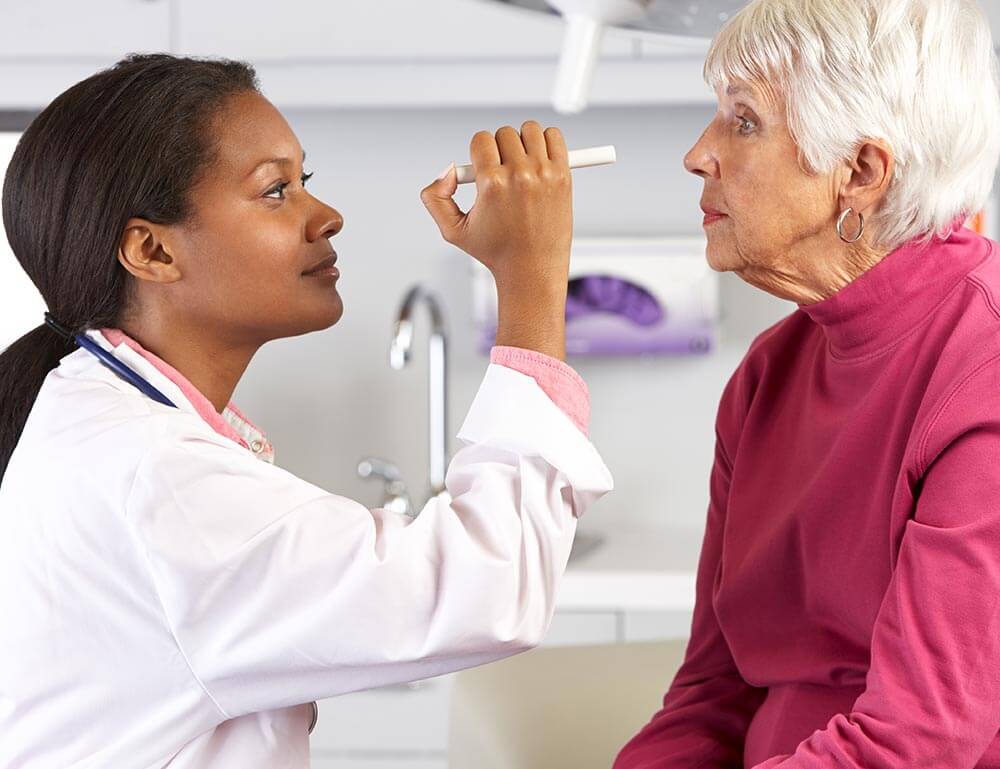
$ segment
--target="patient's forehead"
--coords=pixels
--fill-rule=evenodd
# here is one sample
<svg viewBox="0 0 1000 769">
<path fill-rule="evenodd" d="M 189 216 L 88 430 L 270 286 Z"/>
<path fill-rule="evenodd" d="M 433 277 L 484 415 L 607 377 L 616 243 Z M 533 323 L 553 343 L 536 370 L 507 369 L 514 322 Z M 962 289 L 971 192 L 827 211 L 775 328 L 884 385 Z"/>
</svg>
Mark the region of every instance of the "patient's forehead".
<svg viewBox="0 0 1000 769">
<path fill-rule="evenodd" d="M 746 104 L 760 113 L 769 113 L 780 114 L 784 107 L 784 101 L 779 89 L 769 83 L 762 83 L 739 80 L 734 80 L 716 86 L 716 96 L 720 105 L 725 104 L 730 105 L 738 103 Z"/>
</svg>

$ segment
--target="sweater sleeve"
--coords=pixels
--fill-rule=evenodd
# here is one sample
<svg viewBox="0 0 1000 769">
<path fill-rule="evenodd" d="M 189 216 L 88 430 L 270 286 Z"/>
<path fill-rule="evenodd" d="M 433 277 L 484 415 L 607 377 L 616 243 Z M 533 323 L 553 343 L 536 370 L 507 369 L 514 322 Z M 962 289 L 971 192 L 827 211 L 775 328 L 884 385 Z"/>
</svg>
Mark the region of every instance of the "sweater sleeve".
<svg viewBox="0 0 1000 769">
<path fill-rule="evenodd" d="M 994 363 L 950 396 L 921 442 L 915 484 L 916 506 L 899 542 L 895 569 L 874 626 L 866 687 L 849 713 L 839 714 L 797 746 L 794 754 L 777 756 L 756 765 L 755 769 L 954 769 L 974 767 L 998 732 L 997 704 L 1000 700 L 1000 425 L 1000 376 Z"/>
<path fill-rule="evenodd" d="M 734 420 L 727 417 L 732 399 L 724 396 L 720 411 L 713 468 L 711 473 L 709 509 L 696 578 L 696 598 L 691 635 L 683 662 L 664 697 L 662 710 L 620 751 L 613 769 L 742 769 L 745 736 L 751 720 L 764 698 L 767 690 L 752 687 L 742 678 L 718 623 L 713 605 L 715 587 L 721 568 L 723 536 L 732 465 L 718 430 L 726 432 Z"/>
</svg>

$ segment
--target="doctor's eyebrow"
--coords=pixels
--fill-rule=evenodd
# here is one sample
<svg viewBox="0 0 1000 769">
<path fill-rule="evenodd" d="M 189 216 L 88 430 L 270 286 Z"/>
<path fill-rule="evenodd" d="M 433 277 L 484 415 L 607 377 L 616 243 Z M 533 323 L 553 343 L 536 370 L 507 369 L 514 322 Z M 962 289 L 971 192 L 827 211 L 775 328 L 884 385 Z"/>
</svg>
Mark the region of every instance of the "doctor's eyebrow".
<svg viewBox="0 0 1000 769">
<path fill-rule="evenodd" d="M 251 175 L 264 165 L 272 164 L 285 165 L 291 165 L 294 161 L 288 157 L 278 157 L 272 158 L 260 162 L 252 169 L 248 175 Z M 306 153 L 303 149 L 302 156 L 302 162 L 304 165 L 306 158 Z"/>
</svg>

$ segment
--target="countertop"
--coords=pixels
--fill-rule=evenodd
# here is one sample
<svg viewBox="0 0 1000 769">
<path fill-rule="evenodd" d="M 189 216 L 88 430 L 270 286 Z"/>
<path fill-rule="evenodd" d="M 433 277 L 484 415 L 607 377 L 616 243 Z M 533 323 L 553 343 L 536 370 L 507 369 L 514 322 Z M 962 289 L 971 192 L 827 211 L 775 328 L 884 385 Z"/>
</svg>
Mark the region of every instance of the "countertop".
<svg viewBox="0 0 1000 769">
<path fill-rule="evenodd" d="M 556 594 L 556 611 L 692 611 L 694 606 L 696 570 L 703 536 L 703 529 L 683 528 L 649 528 L 624 526 L 615 532 L 580 531 L 565 574 Z"/>
</svg>

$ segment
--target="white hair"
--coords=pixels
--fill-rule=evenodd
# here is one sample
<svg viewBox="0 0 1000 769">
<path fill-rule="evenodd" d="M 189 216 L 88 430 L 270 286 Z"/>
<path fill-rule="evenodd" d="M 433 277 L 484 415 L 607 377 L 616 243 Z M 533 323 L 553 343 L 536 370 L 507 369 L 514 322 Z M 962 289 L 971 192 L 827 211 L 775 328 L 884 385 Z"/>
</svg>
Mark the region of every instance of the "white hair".
<svg viewBox="0 0 1000 769">
<path fill-rule="evenodd" d="M 807 173 L 828 173 L 855 153 L 865 139 L 880 139 L 891 145 L 897 167 L 885 200 L 870 221 L 873 244 L 892 249 L 917 236 L 927 238 L 950 231 L 956 218 L 980 211 L 988 199 L 1000 154 L 1000 74 L 989 24 L 974 0 L 753 0 L 726 24 L 712 43 L 705 64 L 705 80 L 713 87 L 727 87 L 736 80 L 778 91 L 786 102 L 788 128 L 798 147 L 800 164 Z"/>
</svg>

